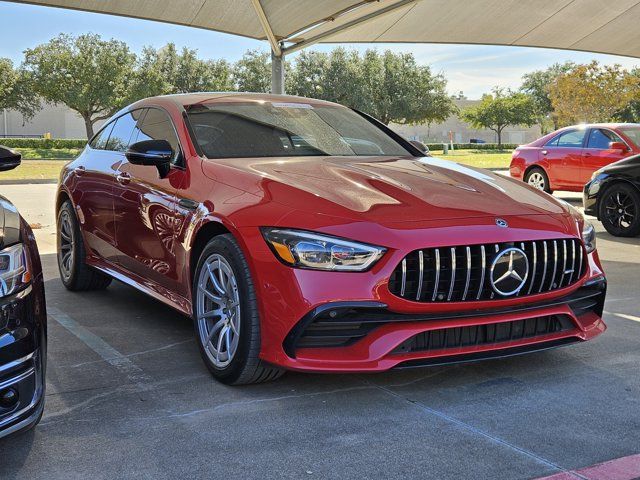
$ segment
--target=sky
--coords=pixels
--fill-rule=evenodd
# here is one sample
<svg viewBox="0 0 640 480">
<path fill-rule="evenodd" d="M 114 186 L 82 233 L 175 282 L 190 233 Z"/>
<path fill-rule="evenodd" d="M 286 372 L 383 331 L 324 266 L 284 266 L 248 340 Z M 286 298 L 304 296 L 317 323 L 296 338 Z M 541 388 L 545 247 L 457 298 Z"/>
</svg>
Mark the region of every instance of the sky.
<svg viewBox="0 0 640 480">
<path fill-rule="evenodd" d="M 139 53 L 144 46 L 160 47 L 172 41 L 180 48 L 184 46 L 197 50 L 201 58 L 224 58 L 230 61 L 238 60 L 246 50 L 253 49 L 268 51 L 268 46 L 265 42 L 204 30 L 149 21 L 45 7 L 0 2 L 0 57 L 9 57 L 16 65 L 21 61 L 24 50 L 45 42 L 60 33 L 74 34 L 95 33 L 106 39 L 113 38 L 126 42 L 134 52 Z M 640 59 L 588 53 L 536 48 L 467 45 L 397 44 L 381 44 L 371 45 L 361 44 L 348 47 L 363 51 L 369 48 L 413 53 L 418 62 L 430 66 L 434 72 L 443 74 L 448 80 L 448 91 L 453 94 L 462 91 L 469 99 L 475 99 L 497 87 L 518 88 L 523 74 L 533 70 L 543 69 L 552 64 L 569 60 L 579 63 L 585 63 L 595 59 L 603 63 L 613 64 L 618 63 L 629 69 L 640 64 Z M 315 50 L 329 51 L 337 45 L 326 44 L 310 47 Z"/>
</svg>

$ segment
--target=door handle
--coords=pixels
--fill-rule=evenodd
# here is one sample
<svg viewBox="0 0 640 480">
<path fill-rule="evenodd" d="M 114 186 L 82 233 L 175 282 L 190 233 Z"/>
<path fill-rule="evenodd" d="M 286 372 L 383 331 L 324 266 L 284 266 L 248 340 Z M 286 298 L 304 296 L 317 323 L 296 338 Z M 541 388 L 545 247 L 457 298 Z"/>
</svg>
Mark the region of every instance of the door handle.
<svg viewBox="0 0 640 480">
<path fill-rule="evenodd" d="M 116 177 L 116 180 L 121 184 L 125 185 L 129 183 L 131 179 L 131 175 L 125 172 L 121 172 L 123 173 L 119 173 Z"/>
<path fill-rule="evenodd" d="M 75 174 L 79 176 L 85 173 L 86 169 L 84 166 L 79 166 L 75 168 L 74 169 Z"/>
<path fill-rule="evenodd" d="M 548 153 L 548 151 L 547 150 L 543 150 L 541 151 L 542 155 L 547 155 Z"/>
<path fill-rule="evenodd" d="M 585 157 L 589 157 L 593 155 L 592 154 L 588 152 L 585 152 L 584 155 Z"/>
</svg>

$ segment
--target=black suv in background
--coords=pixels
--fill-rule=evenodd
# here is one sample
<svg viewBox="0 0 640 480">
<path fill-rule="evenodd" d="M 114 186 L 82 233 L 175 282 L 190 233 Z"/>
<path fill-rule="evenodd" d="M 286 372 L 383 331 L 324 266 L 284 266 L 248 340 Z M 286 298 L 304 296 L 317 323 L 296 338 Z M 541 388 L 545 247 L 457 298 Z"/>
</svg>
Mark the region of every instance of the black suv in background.
<svg viewBox="0 0 640 480">
<path fill-rule="evenodd" d="M 0 195 L 0 437 L 35 426 L 41 418 L 44 406 L 46 355 L 46 310 L 42 269 L 33 232 L 12 203 Z M 11 170 L 20 164 L 20 153 L 0 146 L 0 171 Z"/>
</svg>

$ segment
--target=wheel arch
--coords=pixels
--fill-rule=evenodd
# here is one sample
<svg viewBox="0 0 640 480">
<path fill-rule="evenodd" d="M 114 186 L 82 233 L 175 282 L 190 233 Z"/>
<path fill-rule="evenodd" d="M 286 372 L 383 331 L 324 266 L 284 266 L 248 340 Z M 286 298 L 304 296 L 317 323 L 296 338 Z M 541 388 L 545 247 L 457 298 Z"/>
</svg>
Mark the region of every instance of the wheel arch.
<svg viewBox="0 0 640 480">
<path fill-rule="evenodd" d="M 55 207 L 55 209 L 56 219 L 60 209 L 65 201 L 70 200 L 73 205 L 73 201 L 71 195 L 64 189 L 60 189 L 57 193 Z"/>
</svg>

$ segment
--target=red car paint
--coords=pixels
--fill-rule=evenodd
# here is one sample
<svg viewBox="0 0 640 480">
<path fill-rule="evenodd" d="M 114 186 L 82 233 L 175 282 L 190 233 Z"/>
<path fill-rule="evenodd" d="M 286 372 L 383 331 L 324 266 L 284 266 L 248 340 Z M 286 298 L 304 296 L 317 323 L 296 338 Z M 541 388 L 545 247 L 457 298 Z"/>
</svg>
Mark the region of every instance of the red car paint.
<svg viewBox="0 0 640 480">
<path fill-rule="evenodd" d="M 191 94 L 146 99 L 127 108 L 154 107 L 166 110 L 174 124 L 185 160 L 184 168 L 175 168 L 162 180 L 155 168 L 130 165 L 123 154 L 87 149 L 62 170 L 57 205 L 69 197 L 76 208 L 87 248 L 87 263 L 139 289 L 187 315 L 191 315 L 191 285 L 196 261 L 191 254 L 200 237 L 227 230 L 237 239 L 248 261 L 261 310 L 261 359 L 286 368 L 313 371 L 380 371 L 413 360 L 505 349 L 564 338 L 588 340 L 606 329 L 599 315 L 592 312 L 577 318 L 566 304 L 534 307 L 541 303 L 564 297 L 595 279 L 604 279 L 596 251 L 587 255 L 586 270 L 575 284 L 551 292 L 485 301 L 422 303 L 401 298 L 391 293 L 388 284 L 392 272 L 409 252 L 423 248 L 501 242 L 580 238 L 582 222 L 555 199 L 518 182 L 489 172 L 438 159 L 411 157 L 293 157 L 208 160 L 198 155 L 183 114 L 187 105 L 225 101 L 282 101 L 282 96 L 229 94 Z M 298 349 L 294 357 L 286 353 L 283 344 L 288 334 L 311 310 L 335 302 L 383 302 L 391 313 L 426 314 L 482 310 L 486 315 L 450 320 L 387 323 L 349 346 Z M 258 228 L 266 226 L 310 230 L 386 247 L 386 254 L 369 270 L 361 273 L 320 271 L 291 268 L 276 259 Z M 573 318 L 573 330 L 508 343 L 404 354 L 391 353 L 400 344 L 417 333 L 446 326 L 488 324 L 561 312 Z M 179 199 L 191 199 L 199 204 L 195 212 L 181 207 Z M 316 100 L 285 97 L 287 102 L 324 103 Z M 530 310 L 504 313 L 498 309 L 532 306 Z M 506 229 L 496 225 L 497 216 L 509 223 Z"/>
<path fill-rule="evenodd" d="M 595 171 L 609 164 L 626 157 L 640 153 L 640 147 L 636 144 L 638 137 L 629 133 L 640 132 L 640 124 L 610 123 L 598 124 L 578 125 L 563 128 L 548 134 L 531 143 L 517 147 L 513 153 L 510 168 L 511 177 L 524 181 L 527 174 L 534 167 L 542 168 L 549 178 L 551 190 L 557 190 L 581 192 L 583 187 L 589 180 Z M 619 149 L 609 148 L 609 145 L 597 145 L 604 148 L 594 148 L 595 130 L 602 130 L 608 132 L 625 144 L 626 149 Z M 584 133 L 583 141 L 580 145 L 562 146 L 554 145 L 554 140 L 566 133 L 574 131 Z"/>
</svg>

